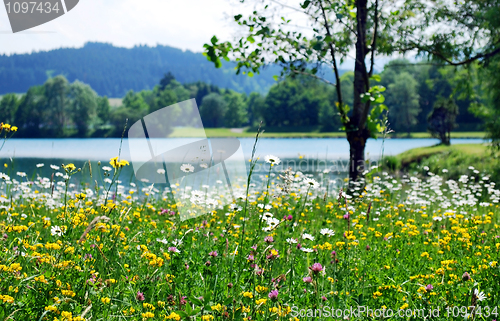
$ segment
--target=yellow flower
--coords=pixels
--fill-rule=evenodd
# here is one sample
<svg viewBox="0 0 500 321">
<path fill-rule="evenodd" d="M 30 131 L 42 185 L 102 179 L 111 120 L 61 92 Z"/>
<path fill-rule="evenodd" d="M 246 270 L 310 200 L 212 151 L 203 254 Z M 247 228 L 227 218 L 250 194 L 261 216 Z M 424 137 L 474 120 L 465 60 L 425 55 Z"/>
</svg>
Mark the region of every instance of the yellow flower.
<svg viewBox="0 0 500 321">
<path fill-rule="evenodd" d="M 154 316 L 154 313 L 150 312 L 145 312 L 147 313 L 142 313 L 142 317 L 145 318 L 154 318 L 155 314 Z"/>
<path fill-rule="evenodd" d="M 61 321 L 64 320 L 71 321 L 73 320 L 72 313 L 67 311 L 63 311 L 62 313 L 61 311 Z"/>
<path fill-rule="evenodd" d="M 76 170 L 76 166 L 72 163 L 65 165 L 64 168 L 68 173 L 73 171 Z"/>
<path fill-rule="evenodd" d="M 265 304 L 267 301 L 267 299 L 263 299 L 265 298 L 257 300 L 256 299 L 256 304 L 258 305 Z"/>
<path fill-rule="evenodd" d="M 14 298 L 8 295 L 0 295 L 0 300 L 2 300 L 4 302 L 10 303 L 14 303 Z"/>
<path fill-rule="evenodd" d="M 111 158 L 110 163 L 115 169 L 123 167 L 130 164 L 129 163 L 129 162 L 125 160 L 119 160 L 119 157 L 113 157 L 115 158 Z"/>
<path fill-rule="evenodd" d="M 215 318 L 211 315 L 203 315 L 202 318 L 203 321 L 209 321 L 214 319 Z"/>
<path fill-rule="evenodd" d="M 178 321 L 181 319 L 180 315 L 176 314 L 175 312 L 171 312 L 171 314 L 165 318 L 168 319 L 172 319 Z"/>
<path fill-rule="evenodd" d="M 262 293 L 268 290 L 268 288 L 263 286 L 258 285 L 256 288 L 256 290 L 258 293 Z"/>
<path fill-rule="evenodd" d="M 86 194 L 82 193 L 78 194 L 76 194 L 75 197 L 80 200 L 85 200 L 86 196 Z"/>
<path fill-rule="evenodd" d="M 252 298 L 253 298 L 253 294 L 250 292 L 243 292 L 242 295 L 243 293 L 243 297 Z"/>
<path fill-rule="evenodd" d="M 74 291 L 70 290 L 62 290 L 61 292 L 64 296 L 69 297 L 73 297 L 77 294 Z"/>
<path fill-rule="evenodd" d="M 221 312 L 222 308 L 223 307 L 219 304 L 216 305 L 212 306 L 211 305 L 211 309 L 214 311 L 216 311 Z"/>
<path fill-rule="evenodd" d="M 104 304 L 109 304 L 111 300 L 111 299 L 107 297 L 103 297 L 102 299 L 101 297 L 101 302 Z"/>
<path fill-rule="evenodd" d="M 55 312 L 58 310 L 57 307 L 56 307 L 52 305 L 50 306 L 46 306 L 45 309 L 46 311 L 50 311 Z"/>
</svg>

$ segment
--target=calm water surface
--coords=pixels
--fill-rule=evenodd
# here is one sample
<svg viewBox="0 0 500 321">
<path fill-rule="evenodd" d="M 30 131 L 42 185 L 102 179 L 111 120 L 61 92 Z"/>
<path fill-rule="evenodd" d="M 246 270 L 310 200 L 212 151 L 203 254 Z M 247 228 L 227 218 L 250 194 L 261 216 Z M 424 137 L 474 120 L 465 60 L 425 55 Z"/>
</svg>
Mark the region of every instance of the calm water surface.
<svg viewBox="0 0 500 321">
<path fill-rule="evenodd" d="M 0 153 L 0 158 L 26 158 L 84 160 L 107 160 L 118 155 L 120 144 L 120 139 L 12 139 L 7 141 L 3 149 Z M 297 158 L 301 156 L 313 159 L 347 159 L 349 155 L 349 146 L 346 138 L 299 138 L 295 139 L 271 138 L 260 138 L 256 154 L 264 156 L 270 154 L 283 158 Z M 413 148 L 434 145 L 438 143 L 438 139 L 394 139 L 378 140 L 370 139 L 367 144 L 366 151 L 366 158 L 379 158 L 383 150 L 384 155 L 394 155 Z M 245 156 L 250 156 L 254 142 L 254 138 L 239 138 Z M 452 144 L 475 143 L 484 143 L 483 139 L 451 139 Z M 130 159 L 130 153 L 127 140 L 124 139 L 121 152 L 124 159 Z M 192 139 L 184 138 L 170 138 L 171 143 L 176 146 L 192 141 Z"/>
<path fill-rule="evenodd" d="M 120 148 L 120 139 L 12 139 L 7 141 L 0 154 L 0 164 L 9 163 L 8 169 L 3 167 L 0 171 L 7 172 L 12 176 L 19 171 L 26 172 L 29 179 L 37 174 L 44 176 L 50 176 L 53 172 L 48 165 L 54 164 L 58 165 L 72 163 L 79 167 L 85 166 L 88 172 L 88 160 L 91 164 L 93 173 L 99 177 L 97 162 L 102 161 L 104 165 L 108 165 L 109 159 L 118 155 Z M 349 146 L 346 138 L 299 138 L 295 139 L 273 138 L 261 138 L 258 143 L 256 154 L 262 158 L 270 154 L 280 157 L 284 161 L 282 165 L 298 168 L 304 172 L 314 172 L 329 167 L 333 172 L 343 171 L 341 164 L 346 165 L 349 154 Z M 432 146 L 438 143 L 438 139 L 393 139 L 379 140 L 370 139 L 367 144 L 366 151 L 366 158 L 376 163 L 382 154 L 387 155 L 395 155 L 416 147 Z M 254 138 L 239 138 L 241 145 L 246 160 L 250 158 L 254 142 Z M 173 146 L 179 146 L 193 141 L 193 138 L 171 138 L 166 141 Z M 131 160 L 128 141 L 124 138 L 121 151 L 121 159 Z M 477 144 L 484 143 L 483 139 L 451 139 L 452 144 L 472 143 Z M 132 179 L 133 175 L 132 166 L 128 166 L 121 177 L 126 181 Z M 36 164 L 45 164 L 37 169 Z M 149 155 L 144 155 L 144 159 L 148 159 Z M 320 165 L 310 165 L 310 163 L 318 164 L 320 160 Z"/>
</svg>

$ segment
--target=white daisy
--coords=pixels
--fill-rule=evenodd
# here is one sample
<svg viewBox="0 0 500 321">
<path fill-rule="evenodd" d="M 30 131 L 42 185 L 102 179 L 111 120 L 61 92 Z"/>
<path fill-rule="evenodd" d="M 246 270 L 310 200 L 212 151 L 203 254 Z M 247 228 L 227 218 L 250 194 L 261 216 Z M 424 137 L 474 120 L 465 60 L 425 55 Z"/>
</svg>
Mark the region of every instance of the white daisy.
<svg viewBox="0 0 500 321">
<path fill-rule="evenodd" d="M 51 229 L 51 233 L 54 237 L 54 235 L 61 236 L 62 236 L 63 232 L 61 228 L 58 226 L 52 226 Z"/>
<path fill-rule="evenodd" d="M 108 166 L 104 166 L 101 168 L 105 171 L 111 171 L 112 169 L 112 168 Z"/>
<path fill-rule="evenodd" d="M 206 169 L 207 167 L 208 169 L 208 164 L 204 163 L 201 163 L 199 166 Z"/>
<path fill-rule="evenodd" d="M 335 235 L 335 232 L 333 230 L 326 228 L 322 229 L 321 228 L 320 232 L 322 235 L 326 235 L 330 237 Z"/>
<path fill-rule="evenodd" d="M 263 215 L 264 218 L 272 218 L 273 216 L 274 215 L 270 212 L 264 212 Z"/>
<path fill-rule="evenodd" d="M 304 178 L 303 182 L 309 187 L 311 187 L 315 189 L 319 187 L 319 183 L 315 180 L 310 178 Z"/>
<path fill-rule="evenodd" d="M 157 173 L 161 175 L 165 174 L 165 170 L 163 169 L 159 169 L 158 168 Z"/>
<path fill-rule="evenodd" d="M 17 172 L 17 175 L 21 177 L 26 177 L 26 173 L 22 172 Z"/>
<path fill-rule="evenodd" d="M 302 247 L 301 250 L 302 251 L 308 253 L 310 253 L 314 251 L 313 249 L 307 248 Z"/>
<path fill-rule="evenodd" d="M 484 292 L 478 292 L 480 291 L 476 288 L 474 291 L 474 295 L 477 299 L 478 301 L 482 301 L 486 299 L 486 296 Z"/>
<path fill-rule="evenodd" d="M 292 238 L 288 238 L 286 239 L 287 243 L 292 244 L 297 244 L 298 242 L 296 239 Z"/>
<path fill-rule="evenodd" d="M 302 235 L 303 240 L 304 239 L 305 239 L 309 240 L 314 241 L 315 237 L 309 234 L 305 233 Z"/>
<path fill-rule="evenodd" d="M 164 244 L 167 244 L 168 242 L 165 238 L 161 239 L 157 238 L 156 241 Z"/>
<path fill-rule="evenodd" d="M 38 168 L 40 168 L 44 166 L 44 164 L 42 163 L 40 163 L 35 166 Z"/>
<path fill-rule="evenodd" d="M 279 224 L 281 222 L 278 219 L 274 218 L 268 218 L 267 221 L 268 225 L 273 227 Z"/>
<path fill-rule="evenodd" d="M 183 172 L 187 173 L 192 172 L 194 172 L 194 167 L 190 164 L 183 164 L 180 168 Z"/>
<path fill-rule="evenodd" d="M 279 157 L 272 155 L 268 155 L 266 156 L 265 157 L 265 162 L 271 164 L 276 165 L 280 164 L 281 161 Z"/>
<path fill-rule="evenodd" d="M 51 169 L 55 170 L 59 170 L 60 167 L 55 165 L 50 165 Z"/>
<path fill-rule="evenodd" d="M 176 239 L 173 241 L 171 242 L 176 246 L 178 246 L 182 244 L 183 243 L 182 239 Z"/>
</svg>

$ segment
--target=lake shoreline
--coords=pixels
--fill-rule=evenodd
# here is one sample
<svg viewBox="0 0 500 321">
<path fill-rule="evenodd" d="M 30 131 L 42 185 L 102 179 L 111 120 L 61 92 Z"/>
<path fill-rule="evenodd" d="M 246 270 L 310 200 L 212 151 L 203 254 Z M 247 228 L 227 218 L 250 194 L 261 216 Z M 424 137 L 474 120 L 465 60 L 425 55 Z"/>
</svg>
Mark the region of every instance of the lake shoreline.
<svg viewBox="0 0 500 321">
<path fill-rule="evenodd" d="M 309 136 L 304 135 L 302 136 L 298 136 L 294 135 L 290 136 L 269 135 L 269 133 L 265 133 L 260 136 L 260 138 L 271 139 L 346 139 L 346 137 L 341 135 Z M 69 140 L 93 140 L 97 139 L 102 140 L 112 140 L 121 139 L 120 137 L 96 137 L 74 138 L 69 137 L 61 138 L 43 138 L 35 137 L 31 138 L 25 137 L 27 138 L 10 138 L 9 140 L 15 141 L 18 140 L 50 140 L 54 141 Z M 403 139 L 410 140 L 435 139 L 429 135 L 428 137 L 424 136 L 416 137 L 406 137 L 404 136 L 371 138 L 370 140 L 399 140 Z M 255 138 L 255 134 L 250 135 L 239 135 L 227 136 L 207 135 L 206 139 L 207 138 Z M 452 133 L 451 138 L 454 139 L 483 139 L 486 143 L 489 139 L 482 136 L 469 136 L 453 135 Z M 203 139 L 206 137 L 196 136 L 173 136 L 167 138 L 198 138 Z M 122 139 L 127 140 L 129 138 L 125 137 Z M 341 134 L 345 135 L 344 133 Z"/>
</svg>

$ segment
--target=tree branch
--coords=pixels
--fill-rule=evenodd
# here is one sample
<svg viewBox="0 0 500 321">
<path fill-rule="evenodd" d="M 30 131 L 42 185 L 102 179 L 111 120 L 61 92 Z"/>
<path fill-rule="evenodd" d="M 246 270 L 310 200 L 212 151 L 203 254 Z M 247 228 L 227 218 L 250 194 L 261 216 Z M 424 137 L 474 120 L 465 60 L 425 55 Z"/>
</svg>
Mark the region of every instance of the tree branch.
<svg viewBox="0 0 500 321">
<path fill-rule="evenodd" d="M 270 1 L 275 3 L 285 8 L 291 9 L 298 12 L 303 13 L 313 18 L 315 18 L 315 17 L 307 12 L 304 11 L 304 10 L 297 8 L 294 7 L 286 4 L 281 3 L 275 0 L 270 0 Z"/>
<path fill-rule="evenodd" d="M 340 78 L 338 69 L 335 56 L 335 50 L 331 41 L 327 44 L 329 45 L 330 52 L 332 59 L 336 82 L 335 87 L 336 87 L 338 104 L 338 109 L 341 115 L 341 119 L 347 119 L 347 116 L 345 112 L 343 107 L 343 103 Z M 324 21 L 325 28 L 328 36 L 332 38 L 326 15 L 324 8 L 322 4 L 322 0 L 318 1 Z"/>
<path fill-rule="evenodd" d="M 297 74 L 300 74 L 309 76 L 319 80 L 329 85 L 336 85 L 328 80 L 318 76 L 317 75 L 305 72 L 293 69 L 289 69 L 293 72 Z"/>
<path fill-rule="evenodd" d="M 438 57 L 446 62 L 450 65 L 455 66 L 465 65 L 480 59 L 487 58 L 491 57 L 499 53 L 500 53 L 500 47 L 499 47 L 494 50 L 488 53 L 481 53 L 468 59 L 458 62 L 454 62 L 451 60 L 445 57 L 444 55 L 437 51 L 430 51 L 430 53 Z"/>
<path fill-rule="evenodd" d="M 374 28 L 373 37 L 371 45 L 371 64 L 369 73 L 369 77 L 373 76 L 374 64 L 376 46 L 376 42 L 378 29 L 379 18 L 378 13 L 378 4 L 379 4 L 378 0 L 376 0 L 375 3 L 375 11 L 374 15 L 375 23 Z"/>
</svg>

